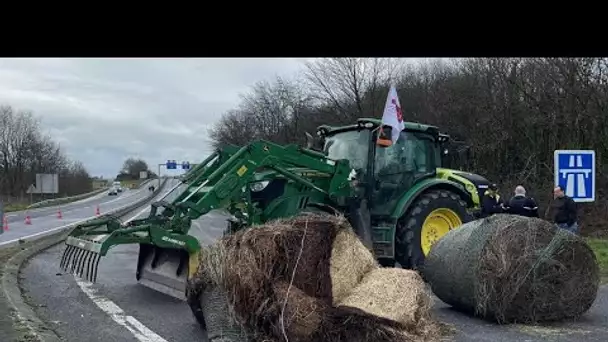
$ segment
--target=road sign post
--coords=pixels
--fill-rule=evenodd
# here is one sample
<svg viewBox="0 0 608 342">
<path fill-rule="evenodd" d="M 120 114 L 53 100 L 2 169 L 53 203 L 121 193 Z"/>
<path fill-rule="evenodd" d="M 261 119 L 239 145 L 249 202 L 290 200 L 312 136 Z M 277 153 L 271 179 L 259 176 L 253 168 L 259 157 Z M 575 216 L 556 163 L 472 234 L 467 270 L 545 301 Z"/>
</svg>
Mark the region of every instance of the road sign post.
<svg viewBox="0 0 608 342">
<path fill-rule="evenodd" d="M 596 189 L 595 150 L 554 150 L 554 180 L 555 186 L 561 185 L 565 190 L 566 195 L 570 197 L 576 202 L 594 202 Z"/>
</svg>

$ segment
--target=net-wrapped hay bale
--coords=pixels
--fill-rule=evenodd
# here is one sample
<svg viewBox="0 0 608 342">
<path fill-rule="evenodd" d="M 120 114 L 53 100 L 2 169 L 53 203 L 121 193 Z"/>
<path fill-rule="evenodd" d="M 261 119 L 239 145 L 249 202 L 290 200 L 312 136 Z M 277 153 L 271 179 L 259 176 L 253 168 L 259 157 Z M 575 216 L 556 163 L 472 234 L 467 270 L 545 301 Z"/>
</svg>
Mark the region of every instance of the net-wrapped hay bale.
<svg viewBox="0 0 608 342">
<path fill-rule="evenodd" d="M 210 342 L 248 342 L 247 332 L 234 320 L 227 302 L 226 297 L 222 290 L 216 286 L 208 286 L 202 291 L 201 301 L 203 314 L 206 324 L 207 337 Z"/>
<path fill-rule="evenodd" d="M 542 219 L 502 214 L 467 223 L 447 234 L 434 245 L 426 259 L 423 273 L 436 296 L 453 307 L 501 323 L 532 323 L 576 318 L 588 310 L 595 300 L 599 286 L 599 266 L 593 252 L 583 239 L 576 235 L 561 229 L 556 229 L 553 224 Z"/>
<path fill-rule="evenodd" d="M 291 341 L 384 341 L 388 342 L 407 341 L 427 341 L 430 334 L 419 336 L 418 330 L 387 317 L 386 313 L 381 316 L 353 307 L 337 306 L 338 301 L 348 297 L 369 272 L 378 270 L 379 266 L 370 251 L 362 244 L 344 217 L 324 214 L 305 214 L 293 218 L 274 221 L 229 235 L 201 252 L 199 269 L 189 285 L 188 301 L 192 301 L 201 290 L 215 285 L 223 289 L 234 320 L 246 330 L 251 341 L 286 341 L 285 336 Z M 392 286 L 389 279 L 380 280 L 371 291 L 376 292 Z M 394 317 L 408 316 L 400 311 L 411 312 L 411 308 L 398 307 Z M 410 288 L 393 293 L 395 303 Z"/>
</svg>

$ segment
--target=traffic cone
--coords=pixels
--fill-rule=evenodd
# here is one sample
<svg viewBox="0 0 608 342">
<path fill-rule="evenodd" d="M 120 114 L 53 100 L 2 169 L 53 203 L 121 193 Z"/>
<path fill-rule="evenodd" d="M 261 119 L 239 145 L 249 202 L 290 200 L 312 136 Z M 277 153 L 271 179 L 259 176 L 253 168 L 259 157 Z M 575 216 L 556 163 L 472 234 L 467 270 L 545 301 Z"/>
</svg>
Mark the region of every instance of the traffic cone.
<svg viewBox="0 0 608 342">
<path fill-rule="evenodd" d="M 99 216 L 100 214 L 100 208 L 98 204 L 96 207 L 96 213 L 95 211 L 96 216 Z"/>
<path fill-rule="evenodd" d="M 28 214 L 25 219 L 25 223 L 26 225 L 30 225 L 32 224 L 30 215 Z"/>
<path fill-rule="evenodd" d="M 3 216 L 3 229 L 4 231 L 8 231 L 9 230 L 8 221 L 5 213 Z"/>
<path fill-rule="evenodd" d="M 57 213 L 57 217 L 58 219 L 62 219 L 62 214 L 61 209 L 58 209 Z"/>
</svg>

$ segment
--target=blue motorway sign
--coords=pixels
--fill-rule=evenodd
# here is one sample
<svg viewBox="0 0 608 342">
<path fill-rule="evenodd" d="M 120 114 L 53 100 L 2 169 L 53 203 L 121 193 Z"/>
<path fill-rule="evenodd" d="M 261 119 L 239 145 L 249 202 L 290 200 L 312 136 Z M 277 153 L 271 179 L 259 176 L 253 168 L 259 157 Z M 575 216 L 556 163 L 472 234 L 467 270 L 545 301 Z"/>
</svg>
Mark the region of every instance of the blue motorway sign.
<svg viewBox="0 0 608 342">
<path fill-rule="evenodd" d="M 554 150 L 554 175 L 555 185 L 561 185 L 565 190 L 566 195 L 570 197 L 576 202 L 594 202 L 596 189 L 595 170 L 595 150 Z"/>
<path fill-rule="evenodd" d="M 175 160 L 168 160 L 166 164 L 166 168 L 169 169 L 177 169 L 177 164 Z"/>
<path fill-rule="evenodd" d="M 183 161 L 182 164 L 182 168 L 183 170 L 187 170 L 190 169 L 190 163 L 187 161 Z"/>
</svg>

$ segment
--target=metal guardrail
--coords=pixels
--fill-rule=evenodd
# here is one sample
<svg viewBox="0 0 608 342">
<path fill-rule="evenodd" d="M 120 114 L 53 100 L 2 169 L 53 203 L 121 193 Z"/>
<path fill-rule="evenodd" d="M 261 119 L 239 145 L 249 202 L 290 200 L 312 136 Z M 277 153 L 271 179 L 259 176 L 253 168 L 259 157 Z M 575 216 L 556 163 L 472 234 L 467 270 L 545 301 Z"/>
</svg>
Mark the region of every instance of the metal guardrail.
<svg viewBox="0 0 608 342">
<path fill-rule="evenodd" d="M 72 196 L 46 200 L 34 203 L 27 207 L 27 209 L 31 209 L 38 208 L 45 206 L 51 206 L 49 205 L 59 204 L 67 202 L 71 202 L 75 201 L 96 195 L 102 192 L 107 191 L 108 187 L 98 189 L 94 191 L 78 195 Z"/>
<path fill-rule="evenodd" d="M 27 207 L 27 209 L 31 209 L 38 208 L 46 206 L 50 206 L 63 203 L 76 201 L 78 200 L 87 198 L 98 194 L 108 190 L 111 187 L 104 187 L 91 192 L 86 193 L 78 195 L 72 196 L 46 200 L 34 203 Z M 140 184 L 137 188 L 140 188 L 153 180 L 149 179 Z"/>
</svg>

